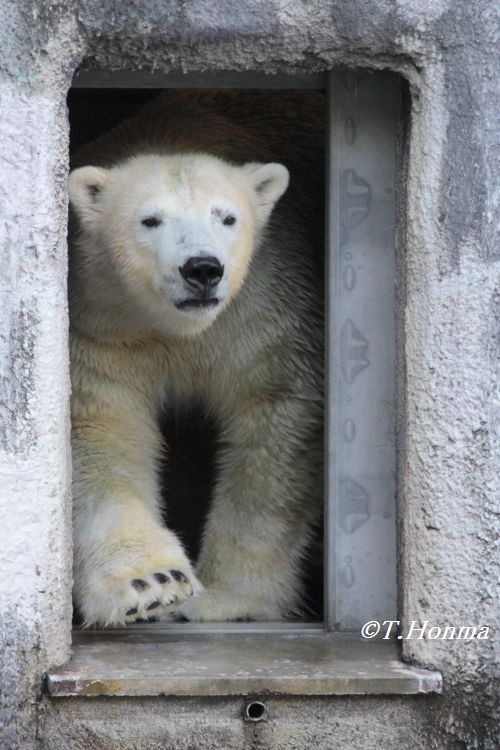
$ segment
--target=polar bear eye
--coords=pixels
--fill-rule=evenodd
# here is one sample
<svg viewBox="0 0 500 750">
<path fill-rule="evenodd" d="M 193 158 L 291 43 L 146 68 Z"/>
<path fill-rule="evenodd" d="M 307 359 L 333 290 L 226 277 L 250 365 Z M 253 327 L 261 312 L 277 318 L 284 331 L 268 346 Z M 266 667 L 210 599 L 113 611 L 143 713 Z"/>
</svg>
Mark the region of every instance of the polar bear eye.
<svg viewBox="0 0 500 750">
<path fill-rule="evenodd" d="M 158 218 L 153 216 L 152 217 L 148 217 L 142 220 L 141 224 L 149 228 L 157 227 L 162 224 L 162 220 Z"/>
<path fill-rule="evenodd" d="M 223 220 L 223 225 L 227 226 L 231 226 L 235 224 L 236 220 L 236 217 L 232 215 L 227 215 Z"/>
</svg>

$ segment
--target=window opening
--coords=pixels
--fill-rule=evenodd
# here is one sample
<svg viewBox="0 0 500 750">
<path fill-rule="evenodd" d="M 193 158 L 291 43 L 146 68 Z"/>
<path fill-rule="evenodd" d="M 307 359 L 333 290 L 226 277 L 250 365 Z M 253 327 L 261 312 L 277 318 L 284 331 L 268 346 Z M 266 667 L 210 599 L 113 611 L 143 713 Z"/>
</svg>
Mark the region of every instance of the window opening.
<svg viewBox="0 0 500 750">
<path fill-rule="evenodd" d="M 395 208 L 397 131 L 399 114 L 400 80 L 395 74 L 363 71 L 339 71 L 323 76 L 276 76 L 224 74 L 205 76 L 168 76 L 87 71 L 77 76 L 69 97 L 71 154 L 129 116 L 166 89 L 243 89 L 248 97 L 275 97 L 292 88 L 297 96 L 311 89 L 324 91 L 327 120 L 326 151 L 324 155 L 326 192 L 326 324 L 325 465 L 326 478 L 324 538 L 321 523 L 310 545 L 303 575 L 307 595 L 303 614 L 297 626 L 323 622 L 327 630 L 356 630 L 368 619 L 391 619 L 396 612 L 396 491 L 395 282 L 397 273 L 395 255 Z M 195 507 L 208 509 L 217 470 L 218 425 L 197 403 L 189 409 L 163 411 L 161 421 L 164 434 L 168 434 L 173 450 L 162 471 L 170 526 L 180 533 L 193 559 L 198 553 L 202 517 L 192 524 Z M 203 630 L 203 624 L 164 624 L 164 628 Z M 197 468 L 195 483 L 189 468 L 194 460 Z M 217 623 L 207 623 L 208 632 L 217 628 Z M 247 633 L 253 626 L 247 622 L 241 626 Z M 312 231 L 323 231 L 321 220 Z M 266 624 L 255 623 L 257 630 Z"/>
</svg>

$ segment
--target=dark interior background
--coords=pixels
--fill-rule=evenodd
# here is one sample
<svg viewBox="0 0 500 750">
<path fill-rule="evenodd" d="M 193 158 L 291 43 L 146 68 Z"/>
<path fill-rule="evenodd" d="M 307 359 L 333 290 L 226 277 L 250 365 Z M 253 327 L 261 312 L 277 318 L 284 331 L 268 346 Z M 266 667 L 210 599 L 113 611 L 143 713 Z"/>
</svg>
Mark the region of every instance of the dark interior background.
<svg viewBox="0 0 500 750">
<path fill-rule="evenodd" d="M 193 561 L 197 559 L 204 524 L 210 504 L 217 473 L 216 466 L 218 429 L 215 423 L 206 416 L 201 405 L 195 405 L 175 412 L 165 411 L 161 417 L 161 429 L 168 443 L 168 459 L 163 462 L 161 474 L 165 515 L 169 528 L 178 533 Z M 70 89 L 67 102 L 70 127 L 70 154 L 110 129 L 159 94 L 160 90 L 148 89 L 77 89 Z M 304 577 L 306 594 L 303 620 L 321 620 L 323 615 L 323 528 L 318 528 L 316 538 L 313 542 L 304 569 Z M 274 91 L 273 96 L 279 96 L 279 91 Z"/>
</svg>

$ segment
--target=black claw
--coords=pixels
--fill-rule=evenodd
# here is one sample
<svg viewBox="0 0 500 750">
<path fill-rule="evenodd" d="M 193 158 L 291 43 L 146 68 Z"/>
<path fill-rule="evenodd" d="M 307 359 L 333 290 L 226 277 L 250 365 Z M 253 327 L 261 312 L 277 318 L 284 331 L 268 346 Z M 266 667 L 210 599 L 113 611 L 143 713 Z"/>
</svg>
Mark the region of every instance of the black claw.
<svg viewBox="0 0 500 750">
<path fill-rule="evenodd" d="M 166 575 L 162 573 L 156 573 L 155 572 L 154 577 L 158 583 L 162 584 L 166 584 L 164 583 L 170 582 L 171 579 Z"/>
<path fill-rule="evenodd" d="M 155 609 L 162 604 L 161 603 L 159 600 L 158 600 L 156 600 L 146 607 L 146 611 L 149 611 Z"/>
<path fill-rule="evenodd" d="M 130 616 L 135 614 L 138 612 L 138 608 L 132 608 L 127 611 L 126 612 L 126 616 Z"/>
<path fill-rule="evenodd" d="M 179 622 L 189 622 L 189 619 L 184 615 L 177 612 L 174 612 L 173 615 L 175 620 Z"/>
<path fill-rule="evenodd" d="M 170 572 L 172 576 L 177 582 L 188 583 L 188 579 L 182 571 L 178 570 L 171 570 Z"/>
<path fill-rule="evenodd" d="M 141 579 L 133 579 L 131 582 L 132 587 L 138 591 L 141 591 L 149 587 L 149 584 L 145 581 Z"/>
</svg>

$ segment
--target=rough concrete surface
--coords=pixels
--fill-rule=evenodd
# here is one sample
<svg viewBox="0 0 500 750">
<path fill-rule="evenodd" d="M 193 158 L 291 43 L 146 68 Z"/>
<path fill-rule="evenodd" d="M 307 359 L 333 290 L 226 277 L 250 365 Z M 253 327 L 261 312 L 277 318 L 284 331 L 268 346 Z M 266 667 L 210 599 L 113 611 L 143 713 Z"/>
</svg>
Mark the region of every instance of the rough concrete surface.
<svg viewBox="0 0 500 750">
<path fill-rule="evenodd" d="M 42 718 L 39 738 L 43 746 L 54 750 L 82 750 L 108 748 L 143 750 L 175 749 L 181 750 L 304 750 L 311 748 L 338 750 L 381 747 L 392 750 L 401 746 L 409 750 L 454 747 L 447 737 L 435 728 L 431 699 L 421 696 L 417 702 L 388 696 L 383 698 L 366 697 L 352 698 L 262 698 L 268 710 L 268 720 L 256 723 L 245 722 L 242 717 L 249 698 L 208 698 L 203 700 L 158 698 L 153 701 L 141 699 L 58 699 L 53 707 Z M 455 747 L 474 747 L 458 743 Z"/>
<path fill-rule="evenodd" d="M 67 659 L 70 621 L 70 544 L 66 271 L 66 219 L 67 125 L 65 99 L 74 71 L 84 59 L 106 68 L 206 71 L 235 70 L 314 72 L 340 65 L 395 69 L 409 80 L 412 100 L 406 210 L 400 234 L 406 289 L 400 292 L 405 370 L 399 479 L 401 619 L 443 624 L 495 625 L 493 542 L 496 480 L 493 452 L 494 319 L 495 182 L 498 171 L 498 3 L 493 0 L 309 0 L 220 0 L 113 2 L 98 0 L 7 0 L 0 5 L 0 217 L 1 221 L 0 330 L 0 471 L 2 530 L 0 590 L 2 623 L 2 749 L 28 748 L 280 748 L 333 747 L 495 748 L 492 641 L 405 640 L 404 655 L 443 672 L 444 696 L 393 698 L 272 699 L 268 723 L 244 724 L 238 699 L 39 699 L 44 670 Z"/>
</svg>

